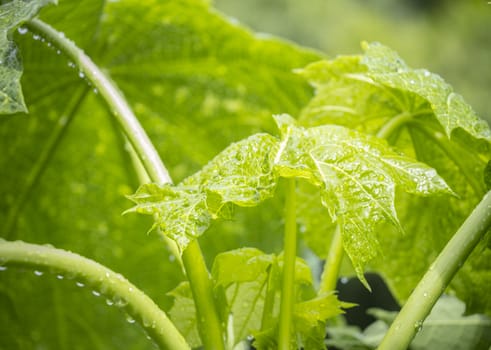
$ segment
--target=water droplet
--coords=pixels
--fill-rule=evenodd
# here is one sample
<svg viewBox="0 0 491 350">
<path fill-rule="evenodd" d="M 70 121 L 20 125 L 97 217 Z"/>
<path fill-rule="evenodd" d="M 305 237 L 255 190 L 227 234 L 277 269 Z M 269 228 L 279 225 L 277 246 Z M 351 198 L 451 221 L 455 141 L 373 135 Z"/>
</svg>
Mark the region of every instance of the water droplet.
<svg viewBox="0 0 491 350">
<path fill-rule="evenodd" d="M 97 297 L 98 297 L 102 294 L 101 293 L 95 290 L 92 290 L 92 294 Z"/>
<path fill-rule="evenodd" d="M 340 279 L 340 283 L 345 284 L 347 284 L 349 280 L 347 277 L 341 277 Z"/>
<path fill-rule="evenodd" d="M 131 294 L 133 292 L 133 288 L 131 287 L 129 287 L 128 290 Z"/>
<path fill-rule="evenodd" d="M 106 299 L 106 303 L 109 307 L 110 306 L 114 305 L 114 301 L 110 299 Z"/>
<path fill-rule="evenodd" d="M 427 297 L 428 295 L 427 291 L 426 293 L 425 291 L 423 294 L 423 297 Z"/>
<path fill-rule="evenodd" d="M 423 321 L 417 321 L 416 323 L 415 321 L 414 327 L 418 333 L 419 332 L 420 332 L 423 326 Z"/>
<path fill-rule="evenodd" d="M 77 281 L 76 284 L 77 287 L 83 287 L 86 285 L 84 283 Z"/>
<path fill-rule="evenodd" d="M 69 60 L 68 65 L 70 68 L 75 68 L 75 63 L 70 61 Z"/>
<path fill-rule="evenodd" d="M 415 80 L 410 80 L 409 84 L 410 83 L 411 84 L 415 84 Z"/>
<path fill-rule="evenodd" d="M 59 274 L 55 277 L 60 280 L 64 279 L 64 276 L 60 274 Z"/>
<path fill-rule="evenodd" d="M 427 70 L 424 71 L 424 76 L 427 77 L 428 77 L 432 74 Z"/>
<path fill-rule="evenodd" d="M 173 254 L 170 254 L 169 257 L 169 261 L 172 262 L 170 263 L 175 262 L 176 258 Z"/>
<path fill-rule="evenodd" d="M 127 322 L 132 324 L 135 323 L 135 318 L 134 320 L 131 316 L 127 315 L 126 320 Z"/>
<path fill-rule="evenodd" d="M 94 94 L 98 94 L 98 89 L 96 88 L 94 88 L 93 91 Z"/>
<path fill-rule="evenodd" d="M 19 27 L 18 29 L 18 33 L 22 35 L 26 34 L 28 31 L 29 30 L 25 27 Z"/>
<path fill-rule="evenodd" d="M 44 273 L 44 272 L 36 270 L 34 270 L 34 275 L 38 276 L 42 276 Z"/>
<path fill-rule="evenodd" d="M 36 34 L 34 34 L 33 37 L 34 40 L 39 40 L 40 38 L 40 36 Z"/>
<path fill-rule="evenodd" d="M 0 266 L 0 271 L 6 271 L 7 269 L 7 267 L 5 266 Z"/>
<path fill-rule="evenodd" d="M 78 75 L 80 78 L 84 78 L 85 76 L 85 75 L 81 70 L 78 74 Z"/>
<path fill-rule="evenodd" d="M 127 301 L 121 298 L 117 297 L 116 296 L 113 300 L 115 305 L 118 307 L 125 307 L 127 305 Z"/>
<path fill-rule="evenodd" d="M 61 53 L 61 52 L 58 48 L 56 51 L 57 56 L 58 55 L 62 54 Z"/>
</svg>

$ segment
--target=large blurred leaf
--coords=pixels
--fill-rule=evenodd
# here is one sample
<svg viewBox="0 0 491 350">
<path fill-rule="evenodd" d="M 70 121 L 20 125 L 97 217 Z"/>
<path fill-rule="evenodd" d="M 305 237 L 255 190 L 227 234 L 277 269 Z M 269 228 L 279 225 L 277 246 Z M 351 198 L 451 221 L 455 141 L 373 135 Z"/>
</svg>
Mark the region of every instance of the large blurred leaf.
<svg viewBox="0 0 491 350">
<path fill-rule="evenodd" d="M 274 39 L 260 39 L 238 26 L 231 24 L 200 1 L 140 1 L 106 2 L 98 0 L 66 1 L 42 10 L 41 17 L 80 46 L 116 81 L 155 142 L 174 179 L 181 180 L 231 142 L 273 126 L 269 117 L 272 113 L 286 110 L 295 114 L 311 95 L 310 88 L 290 71 L 318 58 L 315 54 Z M 149 221 L 135 216 L 120 216 L 129 204 L 125 196 L 133 192 L 138 184 L 118 129 L 93 87 L 79 77 L 79 72 L 53 45 L 37 35 L 21 30 L 13 33 L 25 66 L 22 81 L 25 100 L 30 113 L 2 117 L 0 121 L 0 219 L 2 236 L 40 243 L 50 243 L 95 259 L 122 273 L 152 297 L 166 310 L 171 305 L 165 292 L 174 288 L 183 277 L 179 268 L 156 235 L 147 236 Z M 153 348 L 139 328 L 127 322 L 123 314 L 72 281 L 61 281 L 45 273 L 41 278 L 28 271 L 17 272 L 9 270 L 0 272 L 0 285 L 11 310 L 0 321 L 7 337 L 1 339 L 0 347 L 16 344 L 17 348 L 41 347 L 61 349 Z M 257 216 L 258 236 L 278 223 Z M 233 247 L 238 238 L 221 236 L 219 250 Z M 207 255 L 212 256 L 216 253 L 215 242 L 209 239 Z M 47 319 L 55 322 L 40 322 L 40 314 Z M 246 214 L 242 219 L 251 221 Z"/>
<path fill-rule="evenodd" d="M 440 197 L 418 198 L 410 195 L 398 194 L 396 206 L 400 222 L 407 234 L 402 237 L 389 229 L 380 229 L 378 234 L 385 257 L 373 262 L 372 266 L 385 276 L 396 295 L 402 300 L 407 297 L 430 264 L 486 191 L 484 171 L 491 154 L 491 133 L 486 123 L 477 117 L 470 106 L 440 77 L 423 69 L 412 70 L 391 50 L 379 44 L 364 44 L 365 54 L 358 56 L 341 56 L 333 60 L 316 62 L 303 69 L 300 73 L 315 86 L 317 93 L 304 110 L 300 118 L 301 123 L 305 125 L 339 124 L 386 138 L 390 143 L 407 155 L 414 157 L 436 169 L 459 197 L 453 198 Z M 491 314 L 491 298 L 480 286 L 491 283 L 490 252 L 479 246 L 454 280 L 452 286 L 469 306 L 471 311 L 484 310 Z M 314 226 L 314 235 L 321 238 L 328 226 Z M 305 212 L 307 219 L 316 214 Z"/>
</svg>

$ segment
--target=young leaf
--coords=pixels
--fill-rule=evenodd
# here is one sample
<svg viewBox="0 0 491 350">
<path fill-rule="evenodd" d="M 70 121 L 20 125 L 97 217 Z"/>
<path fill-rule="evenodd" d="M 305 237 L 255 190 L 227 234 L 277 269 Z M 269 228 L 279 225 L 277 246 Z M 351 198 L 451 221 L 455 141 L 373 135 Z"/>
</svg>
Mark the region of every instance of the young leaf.
<svg viewBox="0 0 491 350">
<path fill-rule="evenodd" d="M 232 326 L 233 334 L 229 334 L 230 339 L 234 339 L 232 346 L 250 335 L 254 335 L 255 339 L 254 346 L 258 349 L 267 349 L 275 346 L 279 311 L 279 294 L 281 287 L 281 271 L 283 264 L 282 256 L 266 254 L 255 248 L 242 248 L 217 255 L 213 265 L 212 274 L 217 298 L 220 294 L 220 290 L 224 292 L 225 297 L 219 304 L 222 308 L 221 312 L 224 319 Z M 310 269 L 302 259 L 297 258 L 295 272 L 297 294 L 296 298 L 294 330 L 296 335 L 293 346 L 298 347 L 306 346 L 310 349 L 323 348 L 325 320 L 343 312 L 342 308 L 349 307 L 349 304 L 339 302 L 334 294 L 327 294 L 319 297 L 315 297 Z"/>
<path fill-rule="evenodd" d="M 306 301 L 299 303 L 295 305 L 295 328 L 299 335 L 299 342 L 298 347 L 305 349 L 325 349 L 325 343 L 324 341 L 326 324 L 324 323 L 328 319 L 343 313 L 343 308 L 348 308 L 354 306 L 354 304 L 344 303 L 339 301 L 334 293 L 328 293 Z"/>
<path fill-rule="evenodd" d="M 28 1 L 14 0 L 0 5 L 0 114 L 9 114 L 19 112 L 27 112 L 27 108 L 25 104 L 20 84 L 20 80 L 23 69 L 17 47 L 11 39 L 14 31 L 24 22 L 34 17 L 42 7 L 50 3 L 57 3 L 57 0 L 32 0 Z M 20 31 L 26 31 L 25 27 L 20 29 Z"/>
<path fill-rule="evenodd" d="M 391 50 L 379 44 L 364 44 L 365 54 L 358 56 L 341 56 L 333 60 L 313 63 L 300 72 L 316 89 L 316 95 L 304 110 L 299 120 L 302 125 L 338 124 L 385 138 L 407 156 L 414 157 L 434 168 L 457 194 L 458 198 L 437 197 L 418 198 L 400 193 L 396 204 L 399 220 L 408 234 L 402 236 L 380 226 L 379 237 L 386 258 L 372 261 L 372 267 L 383 273 L 395 294 L 403 301 L 409 294 L 437 254 L 485 193 L 486 189 L 484 171 L 491 155 L 490 132 L 486 123 L 478 119 L 472 109 L 438 76 L 425 70 L 412 70 Z M 475 252 L 452 282 L 452 287 L 470 306 L 472 311 L 487 309 L 491 313 L 491 301 L 478 285 L 484 281 L 491 281 L 491 277 L 488 252 L 479 253 Z M 320 237 L 324 232 L 313 232 L 314 237 Z M 469 283 L 475 283 L 475 287 L 469 287 Z M 407 264 L 408 259 L 414 263 Z"/>
<path fill-rule="evenodd" d="M 433 169 L 394 152 L 384 141 L 343 127 L 330 125 L 308 128 L 296 126 L 294 120 L 285 116 L 276 117 L 283 137 L 275 162 L 280 176 L 295 176 L 304 177 L 314 184 L 322 184 L 321 189 L 323 205 L 327 207 L 332 220 L 337 222 L 341 227 L 344 247 L 351 259 L 359 278 L 364 282 L 363 265 L 375 257 L 379 249 L 375 233 L 377 226 L 386 220 L 392 223 L 398 230 L 402 232 L 395 209 L 395 191 L 397 186 L 408 192 L 421 195 L 427 195 L 439 193 L 452 193 L 449 188 Z"/>
<path fill-rule="evenodd" d="M 229 204 L 234 204 L 242 206 L 254 206 L 273 195 L 276 185 L 276 176 L 272 170 L 272 154 L 277 145 L 277 140 L 272 136 L 265 134 L 257 134 L 231 145 L 213 159 L 199 172 L 186 179 L 178 186 L 148 184 L 141 186 L 135 194 L 129 198 L 137 204 L 131 211 L 156 216 L 156 222 L 163 234 L 168 236 L 176 242 L 182 252 L 192 240 L 202 235 L 208 228 L 212 219 L 227 217 L 231 209 Z"/>
<path fill-rule="evenodd" d="M 491 133 L 488 124 L 477 116 L 470 106 L 466 103 L 461 95 L 456 94 L 450 86 L 439 76 L 422 69 L 412 70 L 399 58 L 396 52 L 378 43 L 369 44 L 364 42 L 363 47 L 365 54 L 360 62 L 368 68 L 369 75 L 375 82 L 394 89 L 411 93 L 421 97 L 430 104 L 432 111 L 449 138 L 454 130 L 458 128 L 463 129 L 476 138 L 491 141 Z"/>
</svg>

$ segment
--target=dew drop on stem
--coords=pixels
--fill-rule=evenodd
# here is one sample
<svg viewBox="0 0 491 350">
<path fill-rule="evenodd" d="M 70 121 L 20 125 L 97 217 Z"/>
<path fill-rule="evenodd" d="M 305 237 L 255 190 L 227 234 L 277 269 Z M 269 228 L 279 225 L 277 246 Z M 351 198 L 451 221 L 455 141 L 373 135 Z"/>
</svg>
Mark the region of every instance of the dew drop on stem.
<svg viewBox="0 0 491 350">
<path fill-rule="evenodd" d="M 135 323 L 135 319 L 133 318 L 129 315 L 126 316 L 126 321 L 131 324 Z"/>
<path fill-rule="evenodd" d="M 7 269 L 7 267 L 5 266 L 0 266 L 0 273 L 2 271 L 6 271 Z"/>
<path fill-rule="evenodd" d="M 60 280 L 64 279 L 64 276 L 60 274 L 56 275 L 56 277 L 59 281 Z"/>
<path fill-rule="evenodd" d="M 25 27 L 19 27 L 18 29 L 18 33 L 22 35 L 26 34 L 28 31 L 29 30 Z"/>
<path fill-rule="evenodd" d="M 92 289 L 92 294 L 97 297 L 99 297 L 101 294 L 99 291 L 93 290 Z"/>
<path fill-rule="evenodd" d="M 44 272 L 36 270 L 34 270 L 33 274 L 37 276 L 41 276 L 45 273 Z"/>
</svg>

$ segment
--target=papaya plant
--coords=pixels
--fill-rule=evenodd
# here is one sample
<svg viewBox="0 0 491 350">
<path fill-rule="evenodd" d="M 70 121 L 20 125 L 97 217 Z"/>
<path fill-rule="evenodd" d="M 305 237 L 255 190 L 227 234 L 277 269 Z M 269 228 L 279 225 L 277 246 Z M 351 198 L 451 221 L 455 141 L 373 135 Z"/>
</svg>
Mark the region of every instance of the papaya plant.
<svg viewBox="0 0 491 350">
<path fill-rule="evenodd" d="M 490 254 L 491 198 L 488 193 L 491 130 L 440 76 L 423 69 L 411 69 L 394 51 L 378 43 L 362 43 L 363 54 L 328 59 L 324 54 L 277 39 L 253 34 L 200 0 L 159 1 L 153 0 L 97 1 L 11 0 L 0 4 L 0 57 L 1 229 L 0 254 L 1 348 L 140 349 L 156 345 L 163 349 L 290 349 L 361 348 L 400 349 L 422 346 L 445 349 L 443 339 L 464 324 L 467 337 L 455 338 L 461 348 L 488 349 L 491 344 Z M 397 316 L 380 313 L 376 340 L 339 324 L 339 316 L 354 304 L 336 295 L 336 280 L 347 272 L 355 275 L 370 290 L 364 271 L 379 272 L 403 307 Z M 440 327 L 434 320 L 458 320 Z M 312 273 L 322 261 L 324 265 L 321 275 Z M 441 305 L 447 300 L 452 310 L 447 313 Z"/>
</svg>

